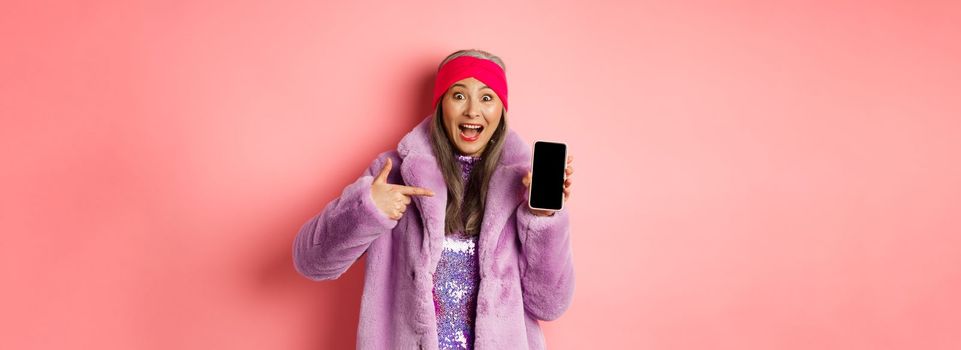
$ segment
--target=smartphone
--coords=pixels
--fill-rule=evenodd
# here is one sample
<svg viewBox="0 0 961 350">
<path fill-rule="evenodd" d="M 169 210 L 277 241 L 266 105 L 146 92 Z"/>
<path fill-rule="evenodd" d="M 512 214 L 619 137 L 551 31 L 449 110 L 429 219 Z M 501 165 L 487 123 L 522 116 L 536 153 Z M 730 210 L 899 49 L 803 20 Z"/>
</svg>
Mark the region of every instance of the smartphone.
<svg viewBox="0 0 961 350">
<path fill-rule="evenodd" d="M 532 164 L 532 177 L 529 189 L 529 199 L 528 204 L 530 208 L 552 211 L 560 211 L 563 207 L 563 197 L 567 152 L 567 144 L 559 142 L 537 140 L 534 144 Z"/>
</svg>

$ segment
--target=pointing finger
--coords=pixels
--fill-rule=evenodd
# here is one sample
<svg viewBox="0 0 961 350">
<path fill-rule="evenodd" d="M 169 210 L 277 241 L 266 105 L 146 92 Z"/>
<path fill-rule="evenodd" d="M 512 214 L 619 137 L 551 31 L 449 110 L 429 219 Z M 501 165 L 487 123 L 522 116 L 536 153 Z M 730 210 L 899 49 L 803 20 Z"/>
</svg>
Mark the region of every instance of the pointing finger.
<svg viewBox="0 0 961 350">
<path fill-rule="evenodd" d="M 434 195 L 433 191 L 426 189 L 417 187 L 403 186 L 398 186 L 398 192 L 407 195 L 428 196 L 432 196 Z"/>
</svg>

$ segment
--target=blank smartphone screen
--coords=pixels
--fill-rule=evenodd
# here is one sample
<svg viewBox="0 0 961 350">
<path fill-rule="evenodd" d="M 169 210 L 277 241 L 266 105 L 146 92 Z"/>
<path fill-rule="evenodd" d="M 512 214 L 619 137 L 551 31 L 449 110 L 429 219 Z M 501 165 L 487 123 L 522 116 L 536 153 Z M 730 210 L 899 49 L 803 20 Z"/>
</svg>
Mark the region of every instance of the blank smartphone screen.
<svg viewBox="0 0 961 350">
<path fill-rule="evenodd" d="M 534 208 L 556 210 L 561 210 L 563 202 L 563 187 L 566 164 L 566 145 L 562 143 L 538 141 L 534 144 L 532 178 L 530 192 L 530 206 Z"/>
</svg>

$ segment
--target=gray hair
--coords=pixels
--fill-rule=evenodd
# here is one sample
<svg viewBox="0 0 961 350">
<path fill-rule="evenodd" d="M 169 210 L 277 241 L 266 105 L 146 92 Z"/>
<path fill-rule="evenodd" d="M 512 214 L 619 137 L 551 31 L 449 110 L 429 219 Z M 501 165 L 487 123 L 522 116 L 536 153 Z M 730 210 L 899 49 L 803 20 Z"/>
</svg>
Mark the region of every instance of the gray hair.
<svg viewBox="0 0 961 350">
<path fill-rule="evenodd" d="M 462 56 L 469 56 L 477 58 L 486 59 L 492 61 L 497 64 L 506 72 L 506 67 L 502 59 L 499 57 L 486 51 L 475 49 L 467 49 L 463 50 L 460 50 L 453 53 L 448 56 L 440 63 L 438 67 L 438 72 L 441 67 L 449 61 L 455 58 Z"/>
</svg>

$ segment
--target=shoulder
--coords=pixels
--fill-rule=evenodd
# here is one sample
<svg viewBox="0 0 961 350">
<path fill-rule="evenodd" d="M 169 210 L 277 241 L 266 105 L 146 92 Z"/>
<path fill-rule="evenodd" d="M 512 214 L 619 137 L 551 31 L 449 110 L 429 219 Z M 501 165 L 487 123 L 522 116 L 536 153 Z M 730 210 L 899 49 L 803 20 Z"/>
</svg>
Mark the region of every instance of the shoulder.
<svg viewBox="0 0 961 350">
<path fill-rule="evenodd" d="M 505 142 L 500 161 L 500 165 L 511 166 L 524 165 L 530 162 L 532 158 L 531 150 L 526 141 L 516 132 L 512 129 L 508 127 L 508 131 L 503 142 Z"/>
</svg>

